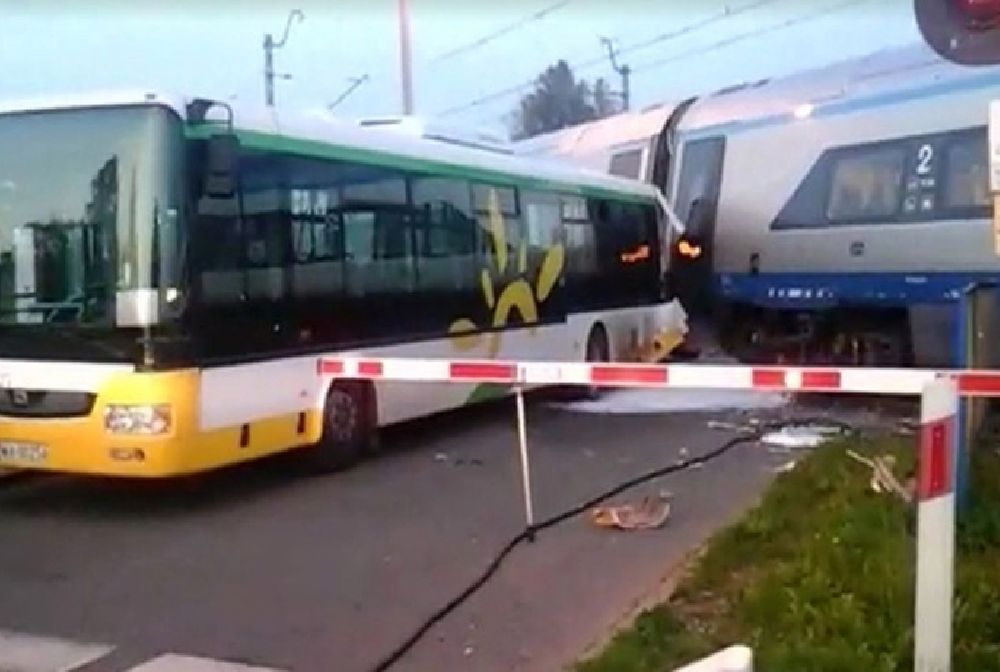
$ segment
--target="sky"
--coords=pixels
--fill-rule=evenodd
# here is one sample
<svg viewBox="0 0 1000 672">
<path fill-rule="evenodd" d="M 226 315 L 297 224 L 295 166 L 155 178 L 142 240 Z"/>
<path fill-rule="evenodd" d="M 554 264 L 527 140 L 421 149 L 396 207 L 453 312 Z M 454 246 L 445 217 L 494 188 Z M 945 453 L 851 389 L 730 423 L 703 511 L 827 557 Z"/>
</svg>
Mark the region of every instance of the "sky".
<svg viewBox="0 0 1000 672">
<path fill-rule="evenodd" d="M 606 77 L 616 91 L 621 87 L 599 39 L 612 38 L 622 50 L 621 61 L 632 67 L 632 109 L 744 81 L 785 74 L 889 47 L 920 41 L 909 0 L 509 0 L 410 0 L 415 114 L 460 126 L 506 132 L 508 116 L 539 72 L 565 58 L 582 78 Z M 0 43 L 0 96 L 17 97 L 92 90 L 138 87 L 207 96 L 260 106 L 264 102 L 262 37 L 269 32 L 280 40 L 290 9 L 301 9 L 306 19 L 292 26 L 287 43 L 275 53 L 276 70 L 292 77 L 275 82 L 278 107 L 322 111 L 351 85 L 351 77 L 369 77 L 335 108 L 333 113 L 350 118 L 401 114 L 397 0 L 171 0 L 95 0 L 85 3 L 74 0 L 0 0 L 4 36 Z"/>
</svg>

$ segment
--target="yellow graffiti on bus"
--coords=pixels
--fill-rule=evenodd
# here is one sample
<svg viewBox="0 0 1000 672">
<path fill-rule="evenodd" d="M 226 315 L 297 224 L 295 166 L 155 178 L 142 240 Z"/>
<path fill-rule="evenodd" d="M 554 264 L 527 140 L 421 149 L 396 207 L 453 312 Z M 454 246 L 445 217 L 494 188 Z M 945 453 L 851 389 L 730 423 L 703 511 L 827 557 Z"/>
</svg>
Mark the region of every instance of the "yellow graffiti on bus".
<svg viewBox="0 0 1000 672">
<path fill-rule="evenodd" d="M 484 303 L 493 315 L 489 324 L 481 325 L 466 317 L 455 320 L 448 329 L 453 345 L 457 350 L 466 351 L 478 348 L 485 340 L 488 358 L 495 358 L 500 350 L 502 339 L 501 329 L 508 325 L 516 311 L 522 324 L 533 325 L 539 321 L 539 306 L 548 299 L 562 272 L 565 261 L 565 248 L 557 241 L 547 248 L 533 285 L 528 276 L 528 249 L 525 241 L 521 239 L 517 252 L 517 260 L 513 278 L 509 278 L 508 268 L 510 247 L 507 238 L 506 228 L 496 191 L 490 189 L 488 221 L 486 228 L 491 243 L 490 258 L 480 273 L 480 282 Z M 495 289 L 498 285 L 503 285 L 498 296 Z M 484 333 L 485 328 L 495 330 Z"/>
</svg>

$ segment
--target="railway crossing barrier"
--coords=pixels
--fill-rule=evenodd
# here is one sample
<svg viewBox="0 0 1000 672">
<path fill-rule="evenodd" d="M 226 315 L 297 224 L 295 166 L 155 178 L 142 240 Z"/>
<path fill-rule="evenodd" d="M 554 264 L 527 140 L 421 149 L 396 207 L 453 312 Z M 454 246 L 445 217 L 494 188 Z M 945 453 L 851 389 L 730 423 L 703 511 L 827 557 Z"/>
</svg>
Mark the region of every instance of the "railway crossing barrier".
<svg viewBox="0 0 1000 672">
<path fill-rule="evenodd" d="M 526 523 L 530 533 L 535 524 L 524 399 L 524 390 L 531 387 L 572 385 L 608 388 L 758 390 L 806 393 L 921 396 L 921 429 L 919 442 L 917 492 L 918 505 L 917 564 L 915 626 L 915 665 L 918 672 L 943 672 L 951 668 L 952 609 L 941 606 L 952 604 L 954 576 L 956 485 L 960 438 L 959 399 L 1000 398 L 1000 371 L 980 369 L 931 370 L 921 369 L 709 365 L 695 364 L 620 364 L 528 361 L 524 362 L 350 357 L 320 358 L 316 370 L 321 377 L 428 383 L 489 383 L 510 385 L 514 388 Z"/>
</svg>

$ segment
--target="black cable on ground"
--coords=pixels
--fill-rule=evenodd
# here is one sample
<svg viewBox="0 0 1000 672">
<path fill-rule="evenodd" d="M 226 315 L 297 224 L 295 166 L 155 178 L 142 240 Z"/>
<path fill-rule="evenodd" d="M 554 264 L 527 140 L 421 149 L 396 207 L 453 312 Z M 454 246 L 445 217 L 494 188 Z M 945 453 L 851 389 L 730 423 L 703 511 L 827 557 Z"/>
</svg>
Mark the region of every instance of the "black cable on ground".
<svg viewBox="0 0 1000 672">
<path fill-rule="evenodd" d="M 810 424 L 820 424 L 836 427 L 846 433 L 851 433 L 855 430 L 845 423 L 827 418 L 792 419 L 784 422 L 764 424 L 750 432 L 734 437 L 717 448 L 696 457 L 648 472 L 620 484 L 575 507 L 527 528 L 512 538 L 494 558 L 481 575 L 457 596 L 427 619 L 408 639 L 374 668 L 375 672 L 383 672 L 401 660 L 420 640 L 430 629 L 456 609 L 482 587 L 499 569 L 503 561 L 518 545 L 533 538 L 536 533 L 555 526 L 592 508 L 621 493 L 644 483 L 718 459 L 737 446 L 757 441 L 766 433 L 785 427 L 792 427 Z"/>
</svg>

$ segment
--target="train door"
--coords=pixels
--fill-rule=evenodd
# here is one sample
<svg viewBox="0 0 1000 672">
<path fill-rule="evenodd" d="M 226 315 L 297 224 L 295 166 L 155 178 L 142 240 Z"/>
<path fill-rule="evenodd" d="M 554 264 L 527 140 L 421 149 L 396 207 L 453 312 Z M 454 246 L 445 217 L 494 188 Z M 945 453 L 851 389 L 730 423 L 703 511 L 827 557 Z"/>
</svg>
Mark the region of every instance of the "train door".
<svg viewBox="0 0 1000 672">
<path fill-rule="evenodd" d="M 713 302 L 713 248 L 725 150 L 725 136 L 714 136 L 687 142 L 683 148 L 678 185 L 674 204 L 676 211 L 685 223 L 685 233 L 673 253 L 674 283 L 675 289 L 686 309 L 695 314 L 710 312 Z"/>
</svg>

